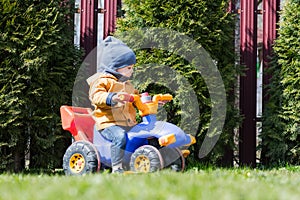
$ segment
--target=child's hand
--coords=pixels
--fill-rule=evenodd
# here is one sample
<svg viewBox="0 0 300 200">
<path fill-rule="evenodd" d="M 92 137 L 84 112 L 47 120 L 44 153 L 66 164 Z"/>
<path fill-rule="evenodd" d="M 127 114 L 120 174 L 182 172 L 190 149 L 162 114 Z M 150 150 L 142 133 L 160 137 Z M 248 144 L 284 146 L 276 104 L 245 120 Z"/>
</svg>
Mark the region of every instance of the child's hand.
<svg viewBox="0 0 300 200">
<path fill-rule="evenodd" d="M 131 100 L 128 99 L 131 95 L 125 92 L 120 92 L 118 93 L 112 97 L 112 101 L 117 103 L 117 102 L 125 104 L 123 103 L 127 102 Z"/>
</svg>

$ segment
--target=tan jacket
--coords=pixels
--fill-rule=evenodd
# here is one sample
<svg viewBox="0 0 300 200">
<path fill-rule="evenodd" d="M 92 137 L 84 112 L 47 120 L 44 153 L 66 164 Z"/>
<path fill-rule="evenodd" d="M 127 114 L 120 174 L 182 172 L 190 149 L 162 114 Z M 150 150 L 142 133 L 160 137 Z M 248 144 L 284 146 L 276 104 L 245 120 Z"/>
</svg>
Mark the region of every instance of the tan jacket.
<svg viewBox="0 0 300 200">
<path fill-rule="evenodd" d="M 111 106 L 107 105 L 107 98 L 109 93 L 126 92 L 130 94 L 138 93 L 137 91 L 129 81 L 123 82 L 118 82 L 116 77 L 112 75 L 108 74 L 97 73 L 86 80 L 90 86 L 89 97 L 91 102 L 95 109 L 94 110 L 93 114 L 96 124 L 97 129 L 100 130 L 113 125 L 126 126 L 132 126 L 136 125 L 136 112 L 135 108 L 133 104 L 128 102 L 124 104 L 118 103 L 117 105 Z"/>
</svg>

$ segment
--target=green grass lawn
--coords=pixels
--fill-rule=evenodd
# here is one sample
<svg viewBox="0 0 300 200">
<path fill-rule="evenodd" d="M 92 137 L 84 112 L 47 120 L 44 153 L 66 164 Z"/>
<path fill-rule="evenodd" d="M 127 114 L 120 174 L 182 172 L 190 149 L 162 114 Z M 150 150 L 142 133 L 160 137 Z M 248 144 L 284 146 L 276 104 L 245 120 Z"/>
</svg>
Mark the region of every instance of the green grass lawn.
<svg viewBox="0 0 300 200">
<path fill-rule="evenodd" d="M 231 200 L 242 200 L 246 199 L 257 200 L 274 200 L 279 199 L 296 200 L 300 199 L 300 168 L 295 167 L 273 170 L 230 169 L 207 169 L 203 170 L 193 169 L 183 173 L 179 173 L 168 171 L 164 171 L 148 174 L 131 174 L 123 175 L 117 174 L 101 173 L 77 177 L 69 177 L 62 175 L 36 175 L 14 174 L 4 174 L 0 175 L 0 200 L 21 200 L 26 199 L 30 200 L 51 199 L 55 200 L 64 199 L 96 200 L 109 199 L 123 200 L 127 199 L 131 200 L 136 199 L 163 200 L 167 199 L 174 200 L 199 200 L 203 199 L 207 200 L 222 200 L 226 199 Z"/>
</svg>

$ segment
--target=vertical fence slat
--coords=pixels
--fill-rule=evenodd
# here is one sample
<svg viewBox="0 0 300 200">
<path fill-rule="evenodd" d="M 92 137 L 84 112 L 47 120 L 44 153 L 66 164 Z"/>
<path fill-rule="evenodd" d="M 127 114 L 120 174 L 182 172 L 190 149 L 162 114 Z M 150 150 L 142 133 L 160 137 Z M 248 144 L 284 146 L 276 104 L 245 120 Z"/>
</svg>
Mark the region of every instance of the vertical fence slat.
<svg viewBox="0 0 300 200">
<path fill-rule="evenodd" d="M 240 111 L 244 118 L 240 130 L 239 136 L 240 140 L 239 147 L 239 156 L 240 164 L 252 167 L 256 167 L 256 70 L 257 48 L 257 0 L 241 0 L 240 33 L 240 52 L 241 56 L 240 61 L 247 69 L 245 72 L 245 76 L 240 76 Z"/>
<path fill-rule="evenodd" d="M 80 47 L 84 49 L 85 52 L 84 61 L 86 63 L 86 67 L 84 70 L 84 74 L 81 76 L 87 78 L 92 75 L 96 72 L 97 58 L 96 45 L 97 47 L 97 34 L 98 12 L 98 0 L 81 0 L 81 11 L 80 16 L 81 20 L 80 25 L 81 23 L 80 30 Z M 89 87 L 86 82 L 87 81 L 83 81 L 83 82 L 80 89 L 83 90 L 83 94 L 88 94 Z M 88 106 L 91 104 L 90 103 L 87 97 L 85 102 L 84 103 L 83 101 L 81 106 Z"/>
<path fill-rule="evenodd" d="M 265 72 L 268 69 L 270 61 L 270 57 L 272 54 L 272 46 L 277 36 L 277 27 L 278 29 L 277 23 L 279 19 L 279 15 L 278 12 L 280 9 L 280 0 L 264 0 L 263 3 L 263 68 Z M 265 73 L 263 75 L 263 85 L 267 85 L 269 82 L 270 76 Z M 268 97 L 266 94 L 266 90 L 264 90 L 263 93 L 263 105 L 263 107 L 265 103 L 268 99 Z"/>
<path fill-rule="evenodd" d="M 104 38 L 105 38 L 110 35 L 115 31 L 116 25 L 117 7 L 117 0 L 105 0 L 104 7 L 105 11 L 104 16 Z"/>
<path fill-rule="evenodd" d="M 266 73 L 267 69 L 269 68 L 270 58 L 272 55 L 273 48 L 272 47 L 277 36 L 277 32 L 279 17 L 279 13 L 281 0 L 264 0 L 263 3 L 263 88 L 262 109 L 263 111 L 266 104 L 269 99 L 269 95 L 267 95 L 267 89 L 264 87 L 270 83 L 270 81 L 271 75 Z M 268 161 L 266 159 L 265 155 L 267 151 L 264 147 L 263 147 L 261 155 L 261 159 L 263 163 L 267 163 Z"/>
<path fill-rule="evenodd" d="M 97 14 L 98 14 L 97 10 L 98 2 L 97 0 L 81 0 L 81 19 L 80 42 L 81 46 L 85 49 L 86 54 L 87 54 L 97 46 Z"/>
</svg>

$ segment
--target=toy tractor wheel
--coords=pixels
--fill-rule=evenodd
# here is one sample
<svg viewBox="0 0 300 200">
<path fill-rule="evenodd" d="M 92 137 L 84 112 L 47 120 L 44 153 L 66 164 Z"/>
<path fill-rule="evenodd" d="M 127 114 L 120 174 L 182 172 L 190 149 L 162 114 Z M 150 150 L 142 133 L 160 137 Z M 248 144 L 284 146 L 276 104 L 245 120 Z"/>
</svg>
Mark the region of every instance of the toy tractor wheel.
<svg viewBox="0 0 300 200">
<path fill-rule="evenodd" d="M 154 147 L 150 145 L 144 145 L 135 150 L 136 151 L 132 154 L 130 162 L 130 170 L 136 172 L 143 172 L 145 173 L 150 172 L 154 172 L 159 170 L 163 168 L 164 164 L 163 165 L 163 160 L 161 155 L 157 148 Z"/>
<path fill-rule="evenodd" d="M 159 150 L 163 158 L 165 166 L 165 168 L 170 169 L 173 171 L 179 172 L 184 170 L 185 168 L 185 159 L 182 154 L 180 150 L 177 148 L 172 148 L 164 147 L 160 149 Z"/>
<path fill-rule="evenodd" d="M 64 155 L 63 160 L 63 168 L 66 175 L 81 175 L 91 173 L 98 171 L 98 170 L 100 166 L 100 162 L 97 150 L 95 148 L 92 143 L 85 141 L 77 141 L 79 142 L 75 142 L 70 146 L 69 146 Z"/>
</svg>

